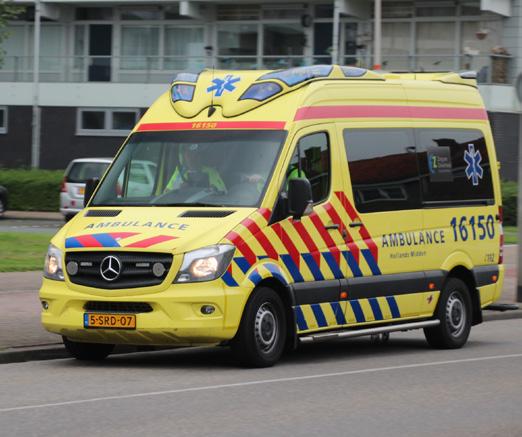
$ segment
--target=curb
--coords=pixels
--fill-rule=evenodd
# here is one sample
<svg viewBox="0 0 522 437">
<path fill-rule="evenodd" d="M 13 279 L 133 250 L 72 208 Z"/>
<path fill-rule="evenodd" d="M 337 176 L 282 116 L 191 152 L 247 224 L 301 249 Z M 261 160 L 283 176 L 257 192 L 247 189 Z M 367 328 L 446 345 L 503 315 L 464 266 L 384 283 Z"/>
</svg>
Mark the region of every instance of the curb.
<svg viewBox="0 0 522 437">
<path fill-rule="evenodd" d="M 69 357 L 70 356 L 62 344 L 52 344 L 54 345 L 36 346 L 32 347 L 12 348 L 0 351 L 0 364 L 17 363 L 22 362 L 33 361 L 50 360 Z"/>
<path fill-rule="evenodd" d="M 55 221 L 63 221 L 63 217 L 61 213 L 57 212 L 35 211 L 15 211 L 9 210 L 4 213 L 3 218 L 9 220 L 32 220 Z"/>
<path fill-rule="evenodd" d="M 19 348 L 11 348 L 0 351 L 0 364 L 16 363 L 32 361 L 54 360 L 55 359 L 70 358 L 70 354 L 65 349 L 61 343 L 56 343 L 58 344 Z M 502 312 L 492 311 L 483 311 L 483 317 L 484 322 L 491 321 L 515 319 L 522 319 L 522 309 Z M 137 350 L 136 348 L 127 346 L 121 346 L 116 349 L 114 354 L 120 354 L 144 351 L 149 348 L 144 347 Z M 149 350 L 154 350 L 151 347 Z"/>
</svg>

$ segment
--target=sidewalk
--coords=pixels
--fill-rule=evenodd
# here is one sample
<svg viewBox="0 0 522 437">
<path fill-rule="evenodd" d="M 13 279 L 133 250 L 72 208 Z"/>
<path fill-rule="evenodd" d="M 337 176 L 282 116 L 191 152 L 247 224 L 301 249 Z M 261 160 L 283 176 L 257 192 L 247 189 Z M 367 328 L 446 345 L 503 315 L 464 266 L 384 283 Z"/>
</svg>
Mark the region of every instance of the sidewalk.
<svg viewBox="0 0 522 437">
<path fill-rule="evenodd" d="M 54 212 L 32 211 L 11 211 L 9 210 L 5 212 L 4 217 L 5 219 L 16 220 L 21 220 L 19 219 L 26 220 L 28 219 L 33 220 L 63 220 L 63 215 L 59 212 Z"/>
<path fill-rule="evenodd" d="M 38 297 L 38 290 L 40 286 L 42 274 L 38 272 L 28 272 L 0 273 L 0 364 L 2 360 L 2 350 L 14 351 L 18 349 L 31 347 L 28 353 L 21 354 L 26 358 L 15 360 L 20 361 L 27 359 L 33 359 L 35 346 L 43 351 L 43 356 L 54 357 L 49 352 L 49 345 L 56 345 L 62 343 L 59 335 L 49 333 L 43 329 L 40 323 L 40 313 L 41 309 Z M 516 297 L 516 275 L 517 247 L 513 245 L 505 247 L 504 253 L 507 271 L 504 284 L 504 291 L 499 303 L 515 303 Z M 490 319 L 503 318 L 522 317 L 522 309 L 517 311 L 511 311 L 504 313 L 500 313 L 489 311 L 485 311 L 485 318 Z"/>
</svg>

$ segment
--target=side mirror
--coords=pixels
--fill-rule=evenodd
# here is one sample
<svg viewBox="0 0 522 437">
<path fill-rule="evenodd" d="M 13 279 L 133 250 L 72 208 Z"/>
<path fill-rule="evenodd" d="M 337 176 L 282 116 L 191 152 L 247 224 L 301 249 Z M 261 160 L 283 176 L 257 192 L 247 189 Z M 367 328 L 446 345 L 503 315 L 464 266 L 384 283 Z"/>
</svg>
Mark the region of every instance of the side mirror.
<svg viewBox="0 0 522 437">
<path fill-rule="evenodd" d="M 302 217 L 305 213 L 307 209 L 313 202 L 311 185 L 308 179 L 300 178 L 296 179 L 292 179 L 288 181 L 288 211 L 293 217 L 296 220 Z"/>
<path fill-rule="evenodd" d="M 86 181 L 86 184 L 84 194 L 84 206 L 85 208 L 88 204 L 97 187 L 99 183 L 99 179 L 97 178 L 91 178 Z"/>
</svg>

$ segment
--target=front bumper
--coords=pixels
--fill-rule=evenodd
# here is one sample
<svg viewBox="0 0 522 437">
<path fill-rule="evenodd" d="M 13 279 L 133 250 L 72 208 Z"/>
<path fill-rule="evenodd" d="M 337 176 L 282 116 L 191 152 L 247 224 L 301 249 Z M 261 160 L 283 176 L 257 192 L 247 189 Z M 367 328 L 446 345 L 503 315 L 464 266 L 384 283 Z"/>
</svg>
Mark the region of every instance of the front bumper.
<svg viewBox="0 0 522 437">
<path fill-rule="evenodd" d="M 166 290 L 152 293 L 135 289 L 129 290 L 128 295 L 122 295 L 126 291 L 120 290 L 116 293 L 108 290 L 101 295 L 100 290 L 94 289 L 92 293 L 73 290 L 64 282 L 44 279 L 40 293 L 40 299 L 48 302 L 48 310 L 42 310 L 42 323 L 45 329 L 51 332 L 65 336 L 72 340 L 85 342 L 119 344 L 162 346 L 170 345 L 175 346 L 206 344 L 215 344 L 233 338 L 238 328 L 242 313 L 249 291 L 240 287 L 229 288 L 220 280 L 204 283 L 182 284 L 170 285 Z M 88 329 L 83 327 L 84 306 L 88 301 L 107 302 L 146 302 L 153 308 L 152 312 L 136 314 L 136 330 Z M 215 311 L 210 315 L 201 314 L 202 305 L 214 305 Z"/>
</svg>

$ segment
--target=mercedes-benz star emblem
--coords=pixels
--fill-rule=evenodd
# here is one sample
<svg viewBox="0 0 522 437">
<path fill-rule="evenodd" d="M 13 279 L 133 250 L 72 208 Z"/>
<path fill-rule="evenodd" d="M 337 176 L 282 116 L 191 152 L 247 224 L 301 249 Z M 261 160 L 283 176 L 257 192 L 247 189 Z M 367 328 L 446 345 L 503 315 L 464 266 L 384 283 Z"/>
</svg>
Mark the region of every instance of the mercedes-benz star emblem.
<svg viewBox="0 0 522 437">
<path fill-rule="evenodd" d="M 102 261 L 100 265 L 100 273 L 103 278 L 107 281 L 113 281 L 117 279 L 120 275 L 121 271 L 121 264 L 120 260 L 116 257 L 111 255 L 106 257 Z"/>
</svg>

